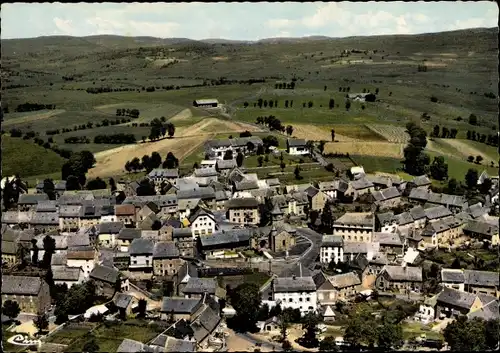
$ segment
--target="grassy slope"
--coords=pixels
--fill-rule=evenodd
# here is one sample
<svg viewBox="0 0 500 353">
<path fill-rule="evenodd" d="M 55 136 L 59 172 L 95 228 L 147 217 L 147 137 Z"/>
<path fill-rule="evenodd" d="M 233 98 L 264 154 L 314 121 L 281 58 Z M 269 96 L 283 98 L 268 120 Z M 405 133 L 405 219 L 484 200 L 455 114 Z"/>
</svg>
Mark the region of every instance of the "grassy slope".
<svg viewBox="0 0 500 353">
<path fill-rule="evenodd" d="M 36 176 L 36 175 L 53 173 L 57 171 L 59 173 L 65 160 L 54 152 L 39 146 L 31 141 L 24 140 L 3 135 L 2 138 L 2 175 L 12 175 L 17 173 L 23 176 Z"/>
</svg>

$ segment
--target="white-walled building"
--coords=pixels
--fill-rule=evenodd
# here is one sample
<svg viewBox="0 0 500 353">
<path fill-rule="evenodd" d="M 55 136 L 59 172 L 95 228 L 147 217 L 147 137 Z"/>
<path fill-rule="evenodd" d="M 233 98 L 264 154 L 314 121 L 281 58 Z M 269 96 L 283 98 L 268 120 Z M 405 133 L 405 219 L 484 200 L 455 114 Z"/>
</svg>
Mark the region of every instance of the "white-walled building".
<svg viewBox="0 0 500 353">
<path fill-rule="evenodd" d="M 299 309 L 303 315 L 310 311 L 316 312 L 317 308 L 317 295 L 315 282 L 312 277 L 300 277 L 294 276 L 292 277 L 280 277 L 273 280 L 272 290 L 273 292 L 273 300 L 281 303 L 281 308 L 286 308 Z"/>
<path fill-rule="evenodd" d="M 323 238 L 321 247 L 320 252 L 320 262 L 324 264 L 329 264 L 333 260 L 337 264 L 338 262 L 342 262 L 343 256 L 343 240 L 341 236 L 331 235 L 324 235 Z"/>
<path fill-rule="evenodd" d="M 189 221 L 192 233 L 193 238 L 200 236 L 206 236 L 215 233 L 216 227 L 216 221 L 213 213 L 208 210 L 199 207 L 193 211 L 189 217 Z"/>
<path fill-rule="evenodd" d="M 287 152 L 291 155 L 306 155 L 310 153 L 308 149 L 306 144 L 306 140 L 302 139 L 287 139 Z"/>
<path fill-rule="evenodd" d="M 370 243 L 372 240 L 372 236 L 374 229 L 374 218 L 372 213 L 368 212 L 362 212 L 352 213 L 348 212 L 336 220 L 333 225 L 333 234 L 342 237 L 344 241 L 355 242 L 363 242 Z"/>
<path fill-rule="evenodd" d="M 147 273 L 152 272 L 153 264 L 153 257 L 154 245 L 152 241 L 148 239 L 139 238 L 133 240 L 130 245 L 129 251 L 130 255 L 130 260 L 129 269 L 132 270 L 147 272 Z"/>
<path fill-rule="evenodd" d="M 74 268 L 82 268 L 85 278 L 88 278 L 96 263 L 97 259 L 97 252 L 92 248 L 88 248 L 84 250 L 75 250 L 67 252 L 67 267 Z"/>
<path fill-rule="evenodd" d="M 75 268 L 64 266 L 51 266 L 52 271 L 54 283 L 55 285 L 59 285 L 66 284 L 67 288 L 71 288 L 74 284 L 82 284 L 85 280 L 85 276 L 84 272 L 82 268 L 74 267 Z"/>
</svg>

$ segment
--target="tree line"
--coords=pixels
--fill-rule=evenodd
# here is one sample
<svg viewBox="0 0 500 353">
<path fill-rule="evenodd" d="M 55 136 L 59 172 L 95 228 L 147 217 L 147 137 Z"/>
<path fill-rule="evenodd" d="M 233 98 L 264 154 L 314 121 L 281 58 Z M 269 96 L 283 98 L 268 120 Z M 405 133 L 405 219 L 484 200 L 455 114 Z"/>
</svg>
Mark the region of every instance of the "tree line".
<svg viewBox="0 0 500 353">
<path fill-rule="evenodd" d="M 288 89 L 293 90 L 295 89 L 295 85 L 296 79 L 292 79 L 292 81 L 288 83 L 276 83 L 275 85 L 275 89 Z"/>
<path fill-rule="evenodd" d="M 140 114 L 140 111 L 137 109 L 128 109 L 120 108 L 116 110 L 116 116 L 128 116 L 132 118 L 138 118 Z"/>
<path fill-rule="evenodd" d="M 28 103 L 19 104 L 15 109 L 16 112 L 26 112 L 42 110 L 46 109 L 51 110 L 56 109 L 56 105 L 54 104 L 46 104 L 32 103 L 26 102 Z M 3 110 L 7 113 L 8 111 Z"/>
<path fill-rule="evenodd" d="M 33 138 L 33 142 L 47 149 L 51 149 L 53 151 L 57 154 L 66 159 L 70 158 L 72 152 L 68 150 L 64 149 L 60 149 L 57 145 L 53 144 L 54 142 L 50 136 L 47 142 L 42 139 L 41 140 L 35 132 L 31 131 L 26 132 L 23 137 L 23 132 L 20 129 L 14 128 L 9 131 L 11 137 L 18 138 L 22 137 L 25 141 Z M 2 134 L 4 133 L 2 129 Z"/>
<path fill-rule="evenodd" d="M 97 144 L 132 144 L 136 143 L 136 139 L 134 134 L 130 134 L 118 133 L 119 134 L 107 135 L 98 135 L 94 137 L 94 143 Z"/>
<path fill-rule="evenodd" d="M 90 143 L 90 139 L 88 137 L 84 136 L 71 136 L 66 138 L 65 137 L 64 143 L 67 144 L 88 144 Z"/>
<path fill-rule="evenodd" d="M 257 117 L 256 122 L 258 124 L 264 125 L 268 127 L 272 132 L 274 130 L 278 131 L 283 132 L 287 131 L 285 126 L 283 125 L 282 125 L 281 121 L 274 116 L 275 115 L 269 115 L 271 116 L 266 116 L 262 117 L 262 116 Z M 293 131 L 293 127 L 291 131 L 292 133 Z"/>
<path fill-rule="evenodd" d="M 487 134 L 489 135 L 477 133 L 476 131 L 467 131 L 466 137 L 468 140 L 477 141 L 492 146 L 498 146 L 498 142 L 499 138 L 498 134 Z"/>
<path fill-rule="evenodd" d="M 169 122 L 164 123 L 165 119 L 163 116 L 161 120 L 156 118 L 152 120 L 150 124 L 151 128 L 149 136 L 149 140 L 153 141 L 157 140 L 161 137 L 165 137 L 167 134 L 170 139 L 174 136 L 175 132 L 175 127 L 173 123 Z M 143 138 L 143 142 L 145 140 L 144 136 Z"/>
<path fill-rule="evenodd" d="M 458 131 L 456 128 L 453 128 L 449 129 L 445 127 L 440 128 L 440 126 L 439 125 L 435 125 L 431 134 L 431 137 L 452 138 L 452 139 L 457 137 Z"/>
<path fill-rule="evenodd" d="M 111 126 L 127 123 L 132 121 L 129 119 L 123 118 L 121 119 L 117 119 L 113 120 L 106 119 L 102 120 L 100 124 L 98 123 L 95 124 L 91 122 L 85 123 L 87 124 L 76 125 L 72 128 L 66 128 L 50 130 L 45 131 L 46 135 L 56 135 L 61 133 L 65 133 L 75 131 L 96 128 Z"/>
</svg>

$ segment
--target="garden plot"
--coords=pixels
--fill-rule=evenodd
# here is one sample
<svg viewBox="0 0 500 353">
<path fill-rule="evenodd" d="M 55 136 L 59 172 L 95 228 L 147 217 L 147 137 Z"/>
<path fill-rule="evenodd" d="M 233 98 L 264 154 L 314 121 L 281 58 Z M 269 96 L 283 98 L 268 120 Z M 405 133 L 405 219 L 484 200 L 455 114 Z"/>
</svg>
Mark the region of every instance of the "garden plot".
<svg viewBox="0 0 500 353">
<path fill-rule="evenodd" d="M 381 124 L 367 124 L 366 126 L 371 130 L 376 133 L 384 137 L 387 141 L 397 143 L 407 143 L 409 140 L 409 136 L 404 127 L 400 126 Z"/>
<path fill-rule="evenodd" d="M 405 144 L 399 143 L 382 142 L 362 141 L 356 141 L 352 142 L 343 142 L 327 143 L 325 146 L 325 153 L 336 153 L 357 155 L 378 156 L 398 158 L 402 158 Z"/>
</svg>

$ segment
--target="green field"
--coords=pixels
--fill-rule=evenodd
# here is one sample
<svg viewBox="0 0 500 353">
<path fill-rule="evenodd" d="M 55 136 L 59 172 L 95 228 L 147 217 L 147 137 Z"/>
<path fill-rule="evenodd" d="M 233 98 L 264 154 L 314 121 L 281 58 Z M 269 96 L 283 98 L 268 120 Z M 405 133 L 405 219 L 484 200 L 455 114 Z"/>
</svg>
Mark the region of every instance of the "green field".
<svg viewBox="0 0 500 353">
<path fill-rule="evenodd" d="M 42 174 L 48 174 L 56 172 L 59 174 L 62 166 L 66 160 L 51 150 L 46 149 L 36 144 L 31 140 L 24 140 L 21 138 L 13 138 L 9 136 L 3 135 L 1 144 L 2 150 L 2 175 L 8 176 L 18 174 L 22 177 L 36 176 Z"/>
<path fill-rule="evenodd" d="M 458 137 L 463 138 L 468 130 L 489 134 L 497 131 L 498 100 L 485 97 L 485 93 L 497 93 L 498 67 L 496 29 L 477 29 L 408 36 L 380 36 L 284 42 L 277 44 L 263 42 L 249 45 L 196 42 L 170 42 L 153 38 L 141 39 L 140 44 L 123 37 L 105 37 L 69 38 L 49 37 L 21 40 L 2 40 L 2 68 L 9 73 L 9 85 L 27 85 L 21 88 L 4 87 L 1 106 L 8 106 L 11 113 L 5 114 L 3 129 L 19 128 L 25 132 L 32 129 L 43 136 L 46 130 L 67 128 L 91 122 L 95 125 L 103 120 L 116 118 L 116 108 L 138 109 L 141 117 L 133 122 L 144 123 L 163 116 L 167 119 L 188 108 L 193 117 L 174 119 L 176 128 L 188 128 L 208 115 L 226 119 L 254 123 L 257 117 L 274 115 L 286 125 L 301 124 L 307 138 L 307 125 L 316 125 L 328 135 L 331 128 L 339 135 L 363 141 L 382 141 L 383 137 L 369 129 L 365 124 L 385 124 L 403 126 L 409 121 L 418 122 L 428 133 L 436 126 L 458 129 Z M 87 136 L 91 139 L 98 134 L 131 133 L 138 139 L 149 134 L 149 128 L 123 125 L 80 130 L 53 136 L 59 146 L 74 151 L 89 150 L 96 153 L 119 145 L 65 144 L 63 139 L 69 136 Z M 451 176 L 461 180 L 469 167 L 462 155 L 456 155 L 456 149 L 435 138 L 431 154 L 444 153 L 449 163 Z M 355 156 L 367 171 L 399 172 L 400 162 L 381 153 L 380 157 Z M 193 99 L 217 98 L 229 115 L 192 108 Z M 349 111 L 345 106 L 347 94 L 378 91 L 376 102 L 352 102 Z M 26 103 L 55 104 L 57 110 L 20 113 L 14 112 L 17 105 Z M 478 150 L 491 160 L 498 161 L 497 148 L 467 140 L 473 150 Z M 29 159 L 7 160 L 4 165 L 18 165 L 24 176 L 34 175 Z M 184 167 L 204 158 L 204 152 L 202 146 L 181 161 Z M 328 177 L 324 170 L 304 169 L 303 176 L 308 179 Z M 279 102 L 277 107 L 253 107 L 259 99 Z M 295 89 L 276 89 L 276 83 L 295 80 Z M 179 60 L 165 68 L 162 63 L 170 54 Z M 110 88 L 108 93 L 89 94 L 85 89 Z M 478 126 L 468 125 L 468 116 L 473 113 L 478 117 Z M 361 49 L 344 57 L 340 52 L 353 48 Z M 278 134 L 281 148 L 285 147 L 286 136 Z M 250 83 L 241 81 L 264 78 L 266 82 Z M 39 166 L 40 174 L 56 172 Z M 311 139 L 325 138 L 316 130 Z M 418 71 L 418 65 L 427 65 L 427 72 Z M 285 108 L 285 101 L 293 101 L 293 107 Z M 259 174 L 274 174 L 276 170 L 265 170 Z M 247 162 L 249 168 L 257 164 L 250 158 Z M 330 99 L 336 101 L 333 109 L 328 108 Z M 429 120 L 421 120 L 423 112 L 430 116 Z M 75 79 L 67 82 L 62 76 L 71 76 Z M 155 92 L 148 92 L 145 87 L 156 87 Z M 287 183 L 290 177 L 285 174 L 280 177 Z M 437 97 L 437 102 L 431 102 L 431 96 Z M 175 86 L 172 91 L 163 86 Z"/>
</svg>

